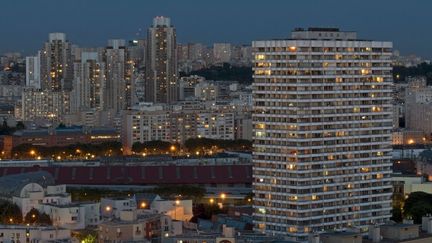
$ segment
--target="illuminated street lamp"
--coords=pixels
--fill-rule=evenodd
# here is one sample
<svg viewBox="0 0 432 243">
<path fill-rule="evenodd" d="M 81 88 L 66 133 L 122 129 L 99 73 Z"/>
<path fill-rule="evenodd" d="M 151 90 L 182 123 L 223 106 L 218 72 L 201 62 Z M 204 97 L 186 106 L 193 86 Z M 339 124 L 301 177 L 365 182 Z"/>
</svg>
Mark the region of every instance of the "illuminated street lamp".
<svg viewBox="0 0 432 243">
<path fill-rule="evenodd" d="M 141 208 L 145 208 L 147 206 L 145 202 L 141 202 L 140 207 Z"/>
<path fill-rule="evenodd" d="M 30 152 L 30 155 L 34 156 L 36 153 L 36 151 L 34 150 L 30 150 L 29 154 Z"/>
<path fill-rule="evenodd" d="M 213 204 L 214 203 L 214 199 L 212 198 L 209 199 L 210 204 Z"/>
<path fill-rule="evenodd" d="M 226 194 L 224 193 L 223 192 L 220 196 L 222 200 L 226 198 Z"/>
</svg>

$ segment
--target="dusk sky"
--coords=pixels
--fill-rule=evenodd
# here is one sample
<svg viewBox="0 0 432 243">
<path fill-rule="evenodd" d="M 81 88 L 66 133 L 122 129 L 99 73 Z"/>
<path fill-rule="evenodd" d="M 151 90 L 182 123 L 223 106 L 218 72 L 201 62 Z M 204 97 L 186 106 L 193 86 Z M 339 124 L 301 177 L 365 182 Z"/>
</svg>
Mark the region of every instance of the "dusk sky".
<svg viewBox="0 0 432 243">
<path fill-rule="evenodd" d="M 249 44 L 253 40 L 287 37 L 294 27 L 338 27 L 344 30 L 354 30 L 359 32 L 359 37 L 365 39 L 386 40 L 394 42 L 394 49 L 399 49 L 403 55 L 414 54 L 428 58 L 432 57 L 432 34 L 430 30 L 432 1 L 382 0 L 353 1 L 335 0 L 318 1 L 306 0 L 290 1 L 262 0 L 219 0 L 215 1 L 203 0 L 161 0 L 157 1 L 135 0 L 12 0 L 1 2 L 0 9 L 0 52 L 19 51 L 28 54 L 35 53 L 47 38 L 49 32 L 65 32 L 70 41 L 81 46 L 104 46 L 108 38 L 134 39 L 141 28 L 140 38 L 144 38 L 154 16 L 161 15 L 168 16 L 176 28 L 179 43 L 198 42 L 209 44 L 216 42 L 225 42 Z"/>
</svg>

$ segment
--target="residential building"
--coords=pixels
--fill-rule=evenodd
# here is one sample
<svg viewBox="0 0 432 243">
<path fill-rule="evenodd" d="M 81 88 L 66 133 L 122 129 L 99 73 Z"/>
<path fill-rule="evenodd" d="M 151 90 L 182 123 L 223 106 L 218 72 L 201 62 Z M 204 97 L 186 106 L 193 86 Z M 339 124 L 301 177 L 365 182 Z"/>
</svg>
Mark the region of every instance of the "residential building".
<svg viewBox="0 0 432 243">
<path fill-rule="evenodd" d="M 71 94 L 71 112 L 78 112 L 92 110 L 102 110 L 104 107 L 105 71 L 105 64 L 101 61 L 97 52 L 83 52 L 81 55 L 81 60 L 74 63 L 74 71 L 73 90 Z"/>
<path fill-rule="evenodd" d="M 183 200 L 179 199 L 175 200 L 166 200 L 159 197 L 158 197 L 154 200 L 153 200 L 150 206 L 151 209 L 158 213 L 164 214 L 168 216 L 172 219 L 174 220 L 185 221 L 189 221 L 194 215 L 193 216 L 192 205 L 192 200 Z"/>
<path fill-rule="evenodd" d="M 81 202 L 79 203 L 57 204 L 49 203 L 45 203 L 40 205 L 39 210 L 49 215 L 53 223 L 53 226 L 63 228 L 74 230 L 81 230 L 86 228 L 90 226 L 95 226 L 99 225 L 101 219 L 100 212 L 100 202 Z"/>
<path fill-rule="evenodd" d="M 171 235 L 173 233 L 181 232 L 181 228 L 182 222 L 174 222 L 169 217 L 162 214 L 147 212 L 138 212 L 135 210 L 130 210 L 126 211 L 122 211 L 119 218 L 103 222 L 98 227 L 98 234 L 99 242 L 152 242 L 152 240 L 160 242 L 162 237 Z"/>
<path fill-rule="evenodd" d="M 32 87 L 36 89 L 40 89 L 41 87 L 41 77 L 40 54 L 40 50 L 36 56 L 30 56 L 26 57 L 26 86 L 28 87 Z"/>
<path fill-rule="evenodd" d="M 66 91 L 47 91 L 37 90 L 30 88 L 24 90 L 22 94 L 21 108 L 22 114 L 22 120 L 29 121 L 37 119 L 42 119 L 46 120 L 50 122 L 59 122 L 64 121 L 64 116 L 70 112 L 70 93 Z"/>
<path fill-rule="evenodd" d="M 406 128 L 410 130 L 419 130 L 424 132 L 428 136 L 432 136 L 432 86 L 426 86 L 426 78 L 418 78 L 414 79 L 411 79 L 406 90 L 405 99 L 405 114 Z"/>
<path fill-rule="evenodd" d="M 67 229 L 49 226 L 36 226 L 14 225 L 0 225 L 0 241 L 5 243 L 20 242 L 61 242 L 68 243 L 72 242 L 71 230 Z"/>
<path fill-rule="evenodd" d="M 254 221 L 257 230 L 270 234 L 287 236 L 291 240 L 306 241 L 308 233 L 337 228 L 352 227 L 366 228 L 369 223 L 385 223 L 390 219 L 392 187 L 391 181 L 392 79 L 392 43 L 357 39 L 356 32 L 345 32 L 335 28 L 315 28 L 299 29 L 293 31 L 290 39 L 257 41 L 253 41 L 254 63 L 254 79 L 253 88 L 254 110 L 253 114 L 254 136 L 253 170 L 254 214 Z"/>
<path fill-rule="evenodd" d="M 176 32 L 174 27 L 171 24 L 170 18 L 161 16 L 158 16 L 153 19 L 153 25 L 148 29 L 147 40 L 145 89 L 145 102 L 162 103 L 172 103 L 178 101 L 178 81 L 177 58 Z"/>
<path fill-rule="evenodd" d="M 120 215 L 122 211 L 128 211 L 137 209 L 136 199 L 127 197 L 123 198 L 117 197 L 119 198 L 102 198 L 101 201 L 101 216 L 105 218 L 120 218 Z"/>
<path fill-rule="evenodd" d="M 181 77 L 179 83 L 179 100 L 183 100 L 190 99 L 194 97 L 195 97 L 195 86 L 200 83 L 204 81 L 205 79 L 206 78 L 194 75 L 193 76 L 185 77 Z"/>
<path fill-rule="evenodd" d="M 230 43 L 214 43 L 213 48 L 213 58 L 215 63 L 229 63 L 231 60 L 232 52 L 232 48 Z"/>
<path fill-rule="evenodd" d="M 53 91 L 57 92 L 62 91 L 68 91 L 72 90 L 73 71 L 73 67 L 72 46 L 66 39 L 66 34 L 62 33 L 50 33 L 48 42 L 45 43 L 43 48 L 40 54 L 40 65 L 41 69 L 40 73 L 41 81 L 41 88 L 46 91 Z"/>
<path fill-rule="evenodd" d="M 122 110 L 126 109 L 129 105 L 129 97 L 131 77 L 127 74 L 129 73 L 128 60 L 126 48 L 126 44 L 125 40 L 121 39 L 113 39 L 108 41 L 108 45 L 105 50 L 104 56 L 105 68 L 105 84 L 103 90 L 103 108 L 106 110 L 111 110 L 115 113 L 118 113 Z"/>
<path fill-rule="evenodd" d="M 225 112 L 223 113 L 216 111 L 212 112 L 200 112 L 197 116 L 197 136 L 205 138 L 227 140 L 234 140 L 235 134 L 234 114 Z"/>
<path fill-rule="evenodd" d="M 422 131 L 416 131 L 403 129 L 399 129 L 392 132 L 392 144 L 395 145 L 411 145 L 422 144 L 426 144 L 430 143 L 430 134 L 427 138 L 427 135 Z"/>
<path fill-rule="evenodd" d="M 217 83 L 209 81 L 203 81 L 201 82 L 196 84 L 195 87 L 195 96 L 197 99 L 206 100 L 216 100 L 220 93 L 220 87 Z"/>
</svg>

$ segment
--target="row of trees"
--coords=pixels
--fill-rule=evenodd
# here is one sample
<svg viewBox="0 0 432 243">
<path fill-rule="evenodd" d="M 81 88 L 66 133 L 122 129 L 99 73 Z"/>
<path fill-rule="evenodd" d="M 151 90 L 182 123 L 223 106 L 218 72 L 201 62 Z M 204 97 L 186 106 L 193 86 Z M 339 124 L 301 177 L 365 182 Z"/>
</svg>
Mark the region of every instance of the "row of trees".
<svg viewBox="0 0 432 243">
<path fill-rule="evenodd" d="M 175 198 L 179 197 L 180 194 L 181 198 L 188 199 L 192 199 L 193 201 L 197 201 L 201 199 L 205 196 L 206 190 L 204 187 L 193 186 L 181 185 L 172 185 L 168 186 L 159 186 L 153 189 L 152 193 L 159 195 L 164 198 Z"/>
<path fill-rule="evenodd" d="M 234 151 L 243 151 L 252 149 L 252 141 L 248 140 L 224 140 L 204 138 L 192 138 L 185 141 L 184 145 L 184 149 L 191 153 L 200 152 L 204 152 L 208 150 L 214 149 L 218 150 L 218 149 Z M 137 142 L 132 145 L 132 151 L 136 153 L 160 154 L 177 151 L 181 146 L 178 144 L 172 144 L 168 142 L 162 141 L 150 141 L 142 143 Z"/>
<path fill-rule="evenodd" d="M 122 144 L 119 142 L 105 142 L 100 144 L 77 144 L 66 146 L 58 146 L 52 147 L 40 146 L 36 146 L 29 144 L 24 144 L 17 146 L 12 149 L 12 154 L 17 154 L 17 157 L 32 157 L 37 156 L 46 157 L 55 156 L 68 157 L 70 154 L 74 157 L 81 157 L 87 154 L 91 154 L 95 156 L 117 156 L 122 154 Z"/>
<path fill-rule="evenodd" d="M 17 205 L 12 203 L 8 201 L 0 201 L 0 224 L 19 224 L 42 225 L 53 225 L 49 215 L 40 212 L 36 209 L 32 209 L 23 217 L 20 209 Z"/>
<path fill-rule="evenodd" d="M 157 140 L 159 141 L 149 141 L 142 143 L 137 142 L 133 144 L 132 149 L 133 152 L 138 153 L 156 153 L 156 154 L 169 152 L 171 148 L 171 146 L 175 146 L 175 145 L 170 143 L 170 142 L 163 141 Z"/>
<path fill-rule="evenodd" d="M 239 150 L 251 150 L 252 148 L 252 141 L 248 140 L 222 140 L 218 139 L 200 138 L 192 138 L 185 141 L 185 147 L 190 151 L 194 151 L 202 149 L 210 149 L 214 147 L 221 149 L 234 151 Z"/>
<path fill-rule="evenodd" d="M 406 79 L 406 77 L 413 76 L 425 76 L 429 85 L 432 85 L 432 64 L 423 63 L 416 66 L 411 67 L 397 66 L 393 67 L 393 73 L 395 82 L 399 82 L 407 80 Z"/>
<path fill-rule="evenodd" d="M 25 129 L 25 127 L 24 123 L 20 121 L 18 122 L 17 123 L 15 127 L 10 127 L 5 119 L 3 122 L 1 126 L 0 127 L 0 135 L 10 135 L 14 133 L 15 131 Z"/>
<path fill-rule="evenodd" d="M 187 74 L 183 73 L 179 74 L 182 76 L 191 75 L 198 75 L 204 77 L 208 80 L 227 80 L 227 81 L 231 80 L 246 84 L 252 84 L 252 68 L 245 66 L 234 66 L 225 62 L 222 66 L 210 66 L 210 67 L 191 72 Z"/>
</svg>

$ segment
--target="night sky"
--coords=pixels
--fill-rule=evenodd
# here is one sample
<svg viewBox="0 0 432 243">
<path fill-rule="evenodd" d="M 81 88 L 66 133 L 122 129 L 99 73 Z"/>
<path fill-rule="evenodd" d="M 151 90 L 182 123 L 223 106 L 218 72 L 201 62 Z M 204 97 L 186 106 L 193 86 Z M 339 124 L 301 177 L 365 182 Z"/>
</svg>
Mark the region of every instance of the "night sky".
<svg viewBox="0 0 432 243">
<path fill-rule="evenodd" d="M 414 54 L 428 58 L 432 58 L 432 1 L 408 0 L 287 0 L 138 0 L 3 0 L 0 3 L 0 52 L 19 51 L 28 54 L 35 53 L 47 38 L 49 32 L 65 32 L 70 41 L 81 46 L 104 46 L 109 38 L 122 38 L 126 39 L 143 38 L 154 16 L 163 15 L 170 17 L 177 30 L 178 43 L 201 42 L 207 44 L 215 42 L 228 42 L 249 44 L 253 40 L 287 37 L 294 27 L 338 27 L 344 30 L 358 30 L 360 38 L 393 41 L 395 49 L 400 50 L 402 54 Z M 142 33 L 137 36 L 140 28 Z"/>
</svg>

